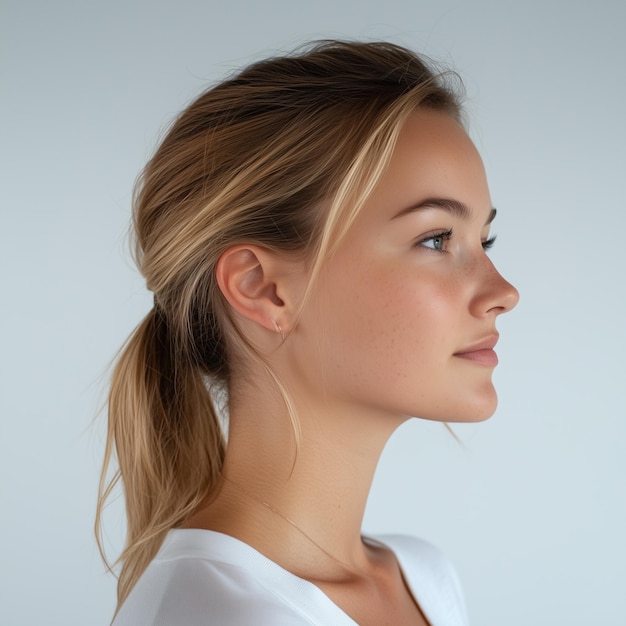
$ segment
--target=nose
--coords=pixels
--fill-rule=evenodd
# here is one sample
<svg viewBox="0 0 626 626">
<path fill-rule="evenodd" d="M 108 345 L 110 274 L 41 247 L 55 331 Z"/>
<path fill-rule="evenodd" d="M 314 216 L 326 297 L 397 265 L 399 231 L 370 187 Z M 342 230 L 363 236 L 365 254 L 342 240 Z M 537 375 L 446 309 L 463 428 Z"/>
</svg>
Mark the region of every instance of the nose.
<svg viewBox="0 0 626 626">
<path fill-rule="evenodd" d="M 483 279 L 474 299 L 472 305 L 474 315 L 481 316 L 489 313 L 497 315 L 508 312 L 514 308 L 519 301 L 519 291 L 501 275 L 488 257 L 485 257 L 486 265 L 484 272 Z"/>
</svg>

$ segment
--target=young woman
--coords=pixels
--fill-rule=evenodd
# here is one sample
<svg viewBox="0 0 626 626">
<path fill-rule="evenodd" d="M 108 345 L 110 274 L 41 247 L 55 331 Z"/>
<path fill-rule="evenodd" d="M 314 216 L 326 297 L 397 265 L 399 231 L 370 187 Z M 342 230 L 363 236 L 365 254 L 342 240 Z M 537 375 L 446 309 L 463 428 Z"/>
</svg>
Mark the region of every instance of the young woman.
<svg viewBox="0 0 626 626">
<path fill-rule="evenodd" d="M 498 274 L 485 252 L 492 243 L 489 233 L 494 214 L 480 157 L 461 124 L 459 103 L 453 90 L 414 53 L 389 43 L 321 42 L 299 54 L 259 62 L 201 95 L 177 119 L 143 173 L 134 204 L 137 262 L 154 296 L 154 307 L 125 345 L 114 373 L 109 404 L 109 437 L 105 467 L 116 452 L 126 499 L 129 538 L 121 559 L 116 626 L 288 624 L 461 626 L 467 622 L 455 572 L 437 549 L 407 536 L 362 537 L 361 522 L 376 463 L 391 432 L 412 416 L 445 422 L 483 420 L 493 413 L 497 401 L 490 377 L 496 362 L 496 318 L 517 304 L 517 291 Z M 227 445 L 220 423 L 227 413 Z"/>
</svg>

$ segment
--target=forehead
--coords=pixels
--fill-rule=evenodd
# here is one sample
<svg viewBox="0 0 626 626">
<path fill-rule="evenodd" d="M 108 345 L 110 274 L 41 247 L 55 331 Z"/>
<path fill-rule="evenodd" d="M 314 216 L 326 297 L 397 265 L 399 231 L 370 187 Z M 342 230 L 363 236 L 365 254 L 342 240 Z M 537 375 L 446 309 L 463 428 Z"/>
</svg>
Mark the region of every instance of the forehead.
<svg viewBox="0 0 626 626">
<path fill-rule="evenodd" d="M 479 154 L 466 132 L 456 120 L 448 114 L 427 110 L 418 110 L 409 117 L 400 131 L 397 143 L 389 163 L 363 209 L 365 214 L 372 213 L 381 217 L 392 216 L 405 207 L 430 198 L 446 198 L 459 201 L 467 205 L 473 212 L 480 213 L 491 210 L 491 203 L 483 164 Z"/>
</svg>

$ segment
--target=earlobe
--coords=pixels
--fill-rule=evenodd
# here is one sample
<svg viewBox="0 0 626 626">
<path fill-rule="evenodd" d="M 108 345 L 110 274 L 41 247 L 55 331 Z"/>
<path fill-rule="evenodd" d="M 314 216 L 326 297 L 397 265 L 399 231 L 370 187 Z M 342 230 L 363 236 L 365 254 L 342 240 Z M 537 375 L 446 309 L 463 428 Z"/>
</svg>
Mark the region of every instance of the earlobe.
<svg viewBox="0 0 626 626">
<path fill-rule="evenodd" d="M 277 272 L 278 261 L 272 252 L 261 247 L 250 245 L 239 245 L 230 248 L 223 253 L 218 262 L 216 270 L 216 278 L 221 291 L 228 302 L 239 315 L 275 333 L 276 319 L 283 319 L 285 312 L 285 303 L 279 294 L 280 286 L 280 277 Z"/>
</svg>

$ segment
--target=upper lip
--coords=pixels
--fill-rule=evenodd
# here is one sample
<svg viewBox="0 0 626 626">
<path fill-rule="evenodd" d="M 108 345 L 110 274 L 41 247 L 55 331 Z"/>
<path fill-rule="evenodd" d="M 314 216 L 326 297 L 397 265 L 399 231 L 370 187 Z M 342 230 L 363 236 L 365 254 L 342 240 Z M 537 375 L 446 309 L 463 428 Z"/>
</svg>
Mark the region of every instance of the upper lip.
<svg viewBox="0 0 626 626">
<path fill-rule="evenodd" d="M 482 339 L 456 352 L 455 354 L 462 354 L 469 353 L 481 350 L 492 350 L 495 346 L 499 338 L 499 334 L 495 332 Z"/>
</svg>

